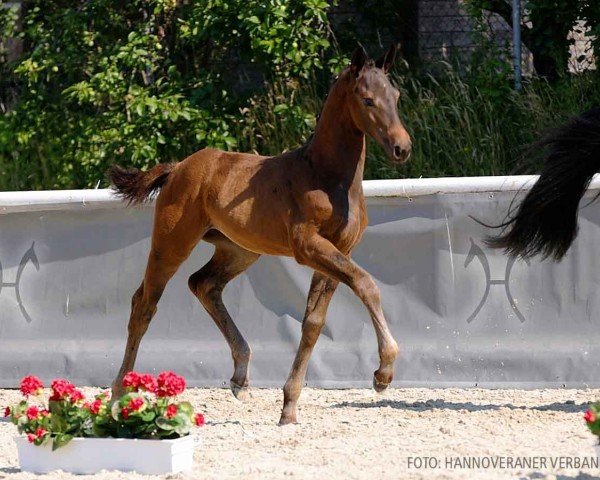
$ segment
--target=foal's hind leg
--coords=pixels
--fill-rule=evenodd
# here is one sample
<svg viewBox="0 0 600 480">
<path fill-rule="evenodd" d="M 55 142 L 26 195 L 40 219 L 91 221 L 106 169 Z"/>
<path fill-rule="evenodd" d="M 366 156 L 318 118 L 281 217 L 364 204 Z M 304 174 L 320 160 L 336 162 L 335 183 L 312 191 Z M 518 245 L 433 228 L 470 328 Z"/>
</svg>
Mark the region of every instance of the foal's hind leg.
<svg viewBox="0 0 600 480">
<path fill-rule="evenodd" d="M 235 397 L 241 400 L 245 400 L 247 396 L 249 362 L 251 357 L 251 349 L 233 321 L 222 301 L 222 292 L 227 283 L 244 271 L 258 259 L 260 255 L 242 248 L 219 233 L 211 233 L 210 237 L 204 239 L 215 244 L 216 249 L 212 258 L 205 266 L 191 276 L 188 283 L 191 290 L 197 297 L 211 316 L 229 344 L 234 362 L 234 372 L 230 382 L 231 389 Z"/>
<path fill-rule="evenodd" d="M 207 228 L 206 223 L 199 221 L 198 214 L 185 216 L 185 204 L 173 205 L 162 194 L 157 201 L 152 238 L 152 244 L 145 273 L 143 282 L 132 297 L 132 305 L 130 318 L 128 326 L 128 337 L 122 365 L 112 387 L 113 398 L 120 396 L 124 393 L 122 382 L 124 375 L 133 369 L 141 340 L 146 331 L 157 309 L 157 304 L 168 282 L 175 273 L 181 264 L 189 255 Z"/>
</svg>

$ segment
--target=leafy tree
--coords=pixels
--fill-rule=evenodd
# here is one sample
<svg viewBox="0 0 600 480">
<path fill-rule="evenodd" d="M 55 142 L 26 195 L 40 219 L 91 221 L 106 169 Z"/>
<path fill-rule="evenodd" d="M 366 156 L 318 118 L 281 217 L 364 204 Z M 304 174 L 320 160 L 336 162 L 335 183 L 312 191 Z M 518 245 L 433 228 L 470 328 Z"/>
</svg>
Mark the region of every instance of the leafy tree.
<svg viewBox="0 0 600 480">
<path fill-rule="evenodd" d="M 211 146 L 227 149 L 237 147 L 231 130 L 238 120 L 240 108 L 246 106 L 249 93 L 244 91 L 243 84 L 261 84 L 263 80 L 303 79 L 322 66 L 329 43 L 327 17 L 330 4 L 321 0 L 197 0 L 129 0 L 123 3 L 107 0 L 29 0 L 22 3 L 22 26 L 19 32 L 14 9 L 8 8 L 0 1 L 0 31 L 4 38 L 18 36 L 23 42 L 25 53 L 12 63 L 0 54 L 0 78 L 9 80 L 2 86 L 3 103 L 11 106 L 0 118 L 0 170 L 4 170 L 4 182 L 22 188 L 95 186 L 102 178 L 105 167 L 114 162 L 143 167 L 156 163 L 180 159 L 202 147 Z M 255 79 L 249 82 L 240 81 L 239 76 Z"/>
<path fill-rule="evenodd" d="M 524 10 L 527 14 L 527 18 L 521 20 L 521 27 L 522 41 L 533 54 L 534 67 L 538 75 L 553 79 L 567 72 L 569 53 L 569 47 L 573 41 L 567 38 L 576 22 L 586 12 L 590 13 L 591 7 L 584 11 L 583 5 L 587 2 L 593 2 L 597 5 L 597 0 L 524 0 L 523 5 Z M 512 2 L 508 0 L 467 0 L 467 4 L 474 15 L 482 15 L 484 10 L 495 13 L 502 17 L 508 24 L 512 26 Z"/>
</svg>

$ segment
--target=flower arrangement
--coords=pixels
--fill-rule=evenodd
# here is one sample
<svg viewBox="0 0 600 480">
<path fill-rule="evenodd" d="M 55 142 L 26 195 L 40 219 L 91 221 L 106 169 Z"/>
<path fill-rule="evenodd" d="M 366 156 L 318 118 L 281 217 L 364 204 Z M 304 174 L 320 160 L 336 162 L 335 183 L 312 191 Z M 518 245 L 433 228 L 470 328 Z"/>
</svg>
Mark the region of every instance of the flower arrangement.
<svg viewBox="0 0 600 480">
<path fill-rule="evenodd" d="M 592 404 L 584 414 L 584 419 L 588 427 L 593 434 L 600 437 L 600 402 Z"/>
<path fill-rule="evenodd" d="M 186 386 L 185 379 L 172 372 L 162 372 L 156 377 L 131 371 L 124 376 L 123 383 L 127 393 L 111 402 L 109 391 L 95 395 L 94 400 L 87 400 L 82 392 L 69 382 L 62 379 L 53 379 L 47 409 L 43 404 L 42 396 L 44 385 L 36 376 L 23 377 L 19 388 L 25 398 L 15 406 L 5 408 L 4 414 L 34 445 L 44 445 L 51 441 L 53 450 L 65 446 L 73 437 L 98 437 L 158 439 L 173 439 L 188 435 L 194 424 L 201 427 L 204 423 L 204 416 L 200 413 L 194 414 L 192 405 L 188 402 L 177 402 L 175 398 L 184 391 Z"/>
</svg>

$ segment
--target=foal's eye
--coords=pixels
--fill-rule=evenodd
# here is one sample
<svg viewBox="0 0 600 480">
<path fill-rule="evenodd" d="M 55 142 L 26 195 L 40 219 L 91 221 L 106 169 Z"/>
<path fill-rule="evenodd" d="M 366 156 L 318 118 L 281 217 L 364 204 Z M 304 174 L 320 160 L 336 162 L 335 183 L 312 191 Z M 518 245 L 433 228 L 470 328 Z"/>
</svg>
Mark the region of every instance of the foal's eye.
<svg viewBox="0 0 600 480">
<path fill-rule="evenodd" d="M 364 105 L 366 105 L 368 107 L 372 107 L 374 106 L 374 102 L 372 98 L 364 98 L 363 101 Z"/>
</svg>

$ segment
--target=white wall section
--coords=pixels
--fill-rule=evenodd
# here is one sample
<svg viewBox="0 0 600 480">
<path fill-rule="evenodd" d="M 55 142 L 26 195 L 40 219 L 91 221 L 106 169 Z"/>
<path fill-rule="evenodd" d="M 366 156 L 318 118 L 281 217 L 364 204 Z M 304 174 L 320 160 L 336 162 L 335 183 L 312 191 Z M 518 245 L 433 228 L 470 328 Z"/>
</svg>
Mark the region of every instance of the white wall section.
<svg viewBox="0 0 600 480">
<path fill-rule="evenodd" d="M 600 202 L 580 210 L 580 234 L 562 263 L 513 260 L 487 248 L 482 238 L 491 231 L 472 220 L 471 215 L 487 223 L 500 223 L 517 193 L 521 196 L 536 177 L 523 176 L 372 181 L 364 183 L 370 218 L 369 228 L 352 257 L 373 275 L 381 289 L 385 313 L 402 351 L 396 366 L 395 385 L 563 386 L 600 386 L 600 260 Z M 22 376 L 33 372 L 45 379 L 64 376 L 80 384 L 109 385 L 122 359 L 131 296 L 141 280 L 148 251 L 152 217 L 152 205 L 127 208 L 107 190 L 0 193 L 0 387 L 15 387 Z M 297 347 L 311 271 L 286 258 L 263 257 L 225 290 L 225 303 L 254 351 L 250 383 L 256 386 L 282 386 Z M 227 385 L 233 369 L 227 343 L 187 287 L 187 277 L 209 260 L 213 246 L 201 243 L 169 284 L 141 347 L 137 367 L 144 372 L 171 369 L 187 376 L 190 385 Z M 367 312 L 347 287 L 339 287 L 331 304 L 327 322 L 309 365 L 307 384 L 328 387 L 369 386 L 378 362 L 375 336 Z M 600 182 L 596 178 L 581 205 L 587 204 L 598 192 Z"/>
</svg>

